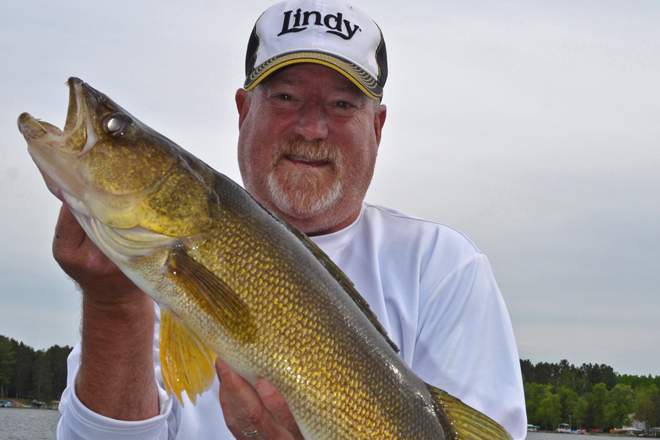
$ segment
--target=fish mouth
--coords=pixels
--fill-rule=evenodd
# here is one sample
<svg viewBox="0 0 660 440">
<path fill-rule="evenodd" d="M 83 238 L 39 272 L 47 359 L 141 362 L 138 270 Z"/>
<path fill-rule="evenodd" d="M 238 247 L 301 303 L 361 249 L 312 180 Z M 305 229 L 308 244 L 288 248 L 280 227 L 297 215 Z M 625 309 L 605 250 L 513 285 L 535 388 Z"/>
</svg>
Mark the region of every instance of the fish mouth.
<svg viewBox="0 0 660 440">
<path fill-rule="evenodd" d="M 69 89 L 69 103 L 66 120 L 64 128 L 64 141 L 61 145 L 60 148 L 82 155 L 92 149 L 98 140 L 93 121 L 93 115 L 90 109 L 96 104 L 88 101 L 91 99 L 98 98 L 92 95 L 92 89 L 84 82 L 78 78 L 70 77 L 67 82 Z"/>
<path fill-rule="evenodd" d="M 72 165 L 72 160 L 92 149 L 98 140 L 89 112 L 84 89 L 85 84 L 81 79 L 71 77 L 67 82 L 69 89 L 69 103 L 65 125 L 63 130 L 48 122 L 35 118 L 28 113 L 22 113 L 19 117 L 17 122 L 19 130 L 23 135 L 28 144 L 28 151 L 43 177 L 48 189 L 59 199 L 80 212 L 89 216 L 89 212 L 82 203 L 84 183 Z"/>
</svg>

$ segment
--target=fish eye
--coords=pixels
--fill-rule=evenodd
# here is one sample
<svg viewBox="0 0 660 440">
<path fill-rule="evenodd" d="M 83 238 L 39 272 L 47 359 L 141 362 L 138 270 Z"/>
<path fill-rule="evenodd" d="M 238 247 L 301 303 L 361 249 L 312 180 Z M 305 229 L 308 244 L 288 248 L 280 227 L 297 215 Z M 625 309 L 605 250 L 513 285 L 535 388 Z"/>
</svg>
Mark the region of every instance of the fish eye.
<svg viewBox="0 0 660 440">
<path fill-rule="evenodd" d="M 110 135 L 114 137 L 122 136 L 126 134 L 130 128 L 132 124 L 131 118 L 121 113 L 115 113 L 105 117 L 103 121 L 103 127 L 106 132 Z"/>
</svg>

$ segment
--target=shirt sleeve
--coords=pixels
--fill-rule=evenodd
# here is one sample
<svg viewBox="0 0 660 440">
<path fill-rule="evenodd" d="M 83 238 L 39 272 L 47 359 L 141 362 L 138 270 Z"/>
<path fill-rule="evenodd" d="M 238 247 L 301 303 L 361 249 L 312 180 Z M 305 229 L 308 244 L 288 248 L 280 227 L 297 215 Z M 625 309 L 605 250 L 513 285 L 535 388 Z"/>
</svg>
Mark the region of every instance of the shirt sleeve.
<svg viewBox="0 0 660 440">
<path fill-rule="evenodd" d="M 61 415 L 57 428 L 57 440 L 81 440 L 85 439 L 122 440 L 172 440 L 176 438 L 181 419 L 181 408 L 179 402 L 168 395 L 158 381 L 161 376 L 158 355 L 158 332 L 156 332 L 154 343 L 154 359 L 159 397 L 160 414 L 152 418 L 140 421 L 124 421 L 112 419 L 93 412 L 81 403 L 75 392 L 75 382 L 80 362 L 81 346 L 79 340 L 67 359 L 67 387 L 62 395 L 59 407 Z M 156 329 L 159 323 L 159 310 L 157 310 L 156 321 Z"/>
<path fill-rule="evenodd" d="M 463 402 L 496 420 L 507 429 L 514 439 L 524 439 L 526 435 L 526 413 L 518 353 L 508 312 L 485 254 L 478 253 L 458 264 L 454 269 L 439 280 L 433 278 L 432 269 L 422 278 L 418 333 L 412 367 L 423 380 L 452 394 L 460 397 Z M 431 260 L 429 268 L 434 266 Z"/>
</svg>

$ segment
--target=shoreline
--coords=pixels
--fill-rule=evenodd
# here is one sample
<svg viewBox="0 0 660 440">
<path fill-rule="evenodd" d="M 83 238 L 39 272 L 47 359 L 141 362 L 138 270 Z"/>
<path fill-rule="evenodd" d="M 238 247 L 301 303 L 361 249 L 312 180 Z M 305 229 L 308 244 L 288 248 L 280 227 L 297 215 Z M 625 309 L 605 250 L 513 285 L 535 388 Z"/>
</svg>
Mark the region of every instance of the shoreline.
<svg viewBox="0 0 660 440">
<path fill-rule="evenodd" d="M 36 399 L 17 399 L 3 398 L 2 400 L 11 403 L 11 406 L 7 407 L 6 406 L 0 407 L 0 409 L 39 409 L 58 410 L 59 401 L 54 400 L 47 402 L 38 402 L 43 404 L 40 408 L 29 404 Z"/>
</svg>

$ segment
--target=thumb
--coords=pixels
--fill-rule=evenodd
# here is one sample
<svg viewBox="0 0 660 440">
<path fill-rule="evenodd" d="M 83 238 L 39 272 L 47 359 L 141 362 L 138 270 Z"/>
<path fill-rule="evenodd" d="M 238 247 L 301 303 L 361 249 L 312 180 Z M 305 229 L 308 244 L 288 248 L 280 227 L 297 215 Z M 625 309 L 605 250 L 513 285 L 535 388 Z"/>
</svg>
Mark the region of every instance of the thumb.
<svg viewBox="0 0 660 440">
<path fill-rule="evenodd" d="M 55 229 L 55 233 L 53 241 L 53 252 L 56 257 L 60 253 L 68 254 L 77 251 L 83 244 L 86 238 L 86 234 L 67 206 L 63 204 L 60 210 L 58 220 Z"/>
<path fill-rule="evenodd" d="M 54 258 L 66 273 L 77 281 L 76 273 L 82 271 L 93 271 L 94 274 L 99 275 L 114 273 L 120 271 L 99 249 L 88 237 L 85 232 L 71 212 L 67 205 L 63 205 L 60 211 L 53 241 L 52 250 Z"/>
</svg>

